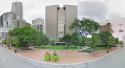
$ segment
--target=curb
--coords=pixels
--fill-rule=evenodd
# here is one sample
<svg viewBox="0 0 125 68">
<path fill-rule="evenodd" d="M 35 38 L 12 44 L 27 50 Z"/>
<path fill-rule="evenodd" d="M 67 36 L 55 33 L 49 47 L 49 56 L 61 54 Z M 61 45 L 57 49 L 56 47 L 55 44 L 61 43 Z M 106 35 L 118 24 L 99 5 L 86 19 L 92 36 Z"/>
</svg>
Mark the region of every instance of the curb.
<svg viewBox="0 0 125 68">
<path fill-rule="evenodd" d="M 76 63 L 63 64 L 55 63 L 44 62 L 40 61 L 42 62 L 35 60 L 31 59 L 18 54 L 14 53 L 9 50 L 5 48 L 3 49 L 5 49 L 11 53 L 12 54 L 16 56 L 20 56 L 18 57 L 26 60 L 23 61 L 27 61 L 26 62 L 34 64 L 34 63 L 38 65 L 44 65 L 42 64 L 47 65 L 74 65 L 83 64 L 87 64 L 87 63 L 96 61 L 100 60 L 104 58 L 108 58 L 107 57 L 112 55 L 113 54 L 117 53 L 122 50 L 123 50 L 124 46 L 123 48 L 121 48 L 115 51 L 105 55 L 99 58 L 91 60 L 86 62 Z"/>
</svg>

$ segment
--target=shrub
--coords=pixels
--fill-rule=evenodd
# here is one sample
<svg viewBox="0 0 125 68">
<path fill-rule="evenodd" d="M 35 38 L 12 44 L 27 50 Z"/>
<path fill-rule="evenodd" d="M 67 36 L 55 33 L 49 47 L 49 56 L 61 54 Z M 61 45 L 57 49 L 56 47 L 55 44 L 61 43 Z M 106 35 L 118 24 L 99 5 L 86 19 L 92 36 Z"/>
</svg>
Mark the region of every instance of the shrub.
<svg viewBox="0 0 125 68">
<path fill-rule="evenodd" d="M 59 61 L 59 57 L 56 52 L 54 52 L 51 58 L 52 61 L 54 62 L 58 62 Z"/>
<path fill-rule="evenodd" d="M 47 61 L 51 61 L 51 56 L 47 51 L 44 57 L 44 60 Z"/>
<path fill-rule="evenodd" d="M 119 41 L 119 44 L 122 46 L 120 47 L 124 47 L 124 42 L 123 41 Z"/>
</svg>

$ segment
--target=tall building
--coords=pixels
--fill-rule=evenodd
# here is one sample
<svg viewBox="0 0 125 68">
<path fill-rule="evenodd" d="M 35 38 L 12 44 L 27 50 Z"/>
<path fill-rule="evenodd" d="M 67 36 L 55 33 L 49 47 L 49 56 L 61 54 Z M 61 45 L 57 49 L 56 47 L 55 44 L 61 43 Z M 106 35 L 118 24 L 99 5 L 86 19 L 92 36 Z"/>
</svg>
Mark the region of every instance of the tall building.
<svg viewBox="0 0 125 68">
<path fill-rule="evenodd" d="M 22 20 L 23 18 L 23 6 L 21 2 L 14 2 L 13 1 L 12 6 L 11 12 L 12 12 L 16 13 L 17 17 L 18 20 Z"/>
<path fill-rule="evenodd" d="M 10 28 L 16 28 L 17 26 L 17 22 L 16 24 L 17 19 L 16 18 L 16 14 L 12 12 L 6 12 L 5 14 L 4 12 L 0 18 L 1 22 L 1 27 Z"/>
<path fill-rule="evenodd" d="M 57 40 L 61 37 L 63 37 L 64 34 L 71 34 L 72 32 L 69 28 L 69 27 L 74 20 L 75 19 L 77 19 L 77 6 L 71 5 L 65 5 L 62 7 L 61 7 L 58 5 L 53 5 L 51 6 L 46 6 L 46 34 L 50 39 Z"/>
<path fill-rule="evenodd" d="M 23 18 L 23 7 L 21 2 L 15 2 L 12 4 L 12 8 L 11 12 L 7 12 L 2 14 L 0 17 L 0 42 L 1 44 L 2 40 L 5 40 L 8 36 L 8 32 L 14 28 L 19 28 L 27 26 L 30 26 L 30 24 L 26 22 Z"/>
<path fill-rule="evenodd" d="M 16 15 L 16 14 L 12 12 L 5 12 L 7 13 L 3 13 L 0 18 L 0 24 L 1 22 L 0 27 L 0 42 L 3 42 L 1 41 L 5 39 L 9 36 L 8 35 L 9 30 L 10 30 L 17 27 L 17 23 L 16 20 L 17 22 Z"/>
<path fill-rule="evenodd" d="M 33 27 L 39 30 L 39 31 L 43 31 L 41 32 L 45 33 L 45 27 L 44 20 L 42 18 L 39 18 L 32 20 L 32 27 Z"/>
</svg>

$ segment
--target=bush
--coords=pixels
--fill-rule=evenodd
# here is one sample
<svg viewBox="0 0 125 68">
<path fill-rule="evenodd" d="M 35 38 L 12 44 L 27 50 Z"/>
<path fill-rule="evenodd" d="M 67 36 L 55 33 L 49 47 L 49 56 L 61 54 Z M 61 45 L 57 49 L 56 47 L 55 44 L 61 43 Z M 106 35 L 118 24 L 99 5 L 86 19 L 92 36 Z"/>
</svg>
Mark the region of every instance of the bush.
<svg viewBox="0 0 125 68">
<path fill-rule="evenodd" d="M 44 60 L 47 61 L 51 61 L 51 56 L 47 51 L 44 57 Z"/>
<path fill-rule="evenodd" d="M 120 47 L 124 47 L 124 42 L 123 41 L 119 41 L 119 44 L 122 46 Z"/>
<path fill-rule="evenodd" d="M 52 61 L 54 62 L 58 62 L 59 61 L 59 57 L 56 52 L 54 52 L 51 58 Z"/>
</svg>

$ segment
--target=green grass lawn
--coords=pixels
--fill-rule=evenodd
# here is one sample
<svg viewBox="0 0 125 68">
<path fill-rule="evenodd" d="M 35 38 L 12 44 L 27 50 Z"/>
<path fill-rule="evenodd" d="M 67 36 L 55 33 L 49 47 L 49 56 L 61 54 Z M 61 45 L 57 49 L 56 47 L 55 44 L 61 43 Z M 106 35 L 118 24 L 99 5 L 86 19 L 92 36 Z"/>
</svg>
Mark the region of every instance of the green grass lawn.
<svg viewBox="0 0 125 68">
<path fill-rule="evenodd" d="M 83 48 L 83 46 L 79 46 L 69 45 L 71 46 L 65 45 L 49 45 L 45 46 L 38 46 L 35 48 L 43 49 L 56 50 L 82 50 Z M 93 50 L 95 51 L 100 50 L 102 50 L 106 49 L 106 46 L 103 46 L 99 47 L 94 47 Z M 89 48 L 82 51 L 88 52 L 91 52 L 91 48 Z"/>
<path fill-rule="evenodd" d="M 44 49 L 57 50 L 77 50 L 81 48 L 80 46 L 72 46 L 60 45 L 49 45 L 45 46 L 39 46 L 36 48 Z"/>
</svg>

